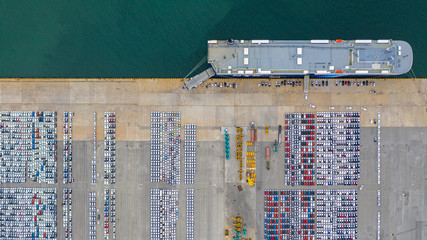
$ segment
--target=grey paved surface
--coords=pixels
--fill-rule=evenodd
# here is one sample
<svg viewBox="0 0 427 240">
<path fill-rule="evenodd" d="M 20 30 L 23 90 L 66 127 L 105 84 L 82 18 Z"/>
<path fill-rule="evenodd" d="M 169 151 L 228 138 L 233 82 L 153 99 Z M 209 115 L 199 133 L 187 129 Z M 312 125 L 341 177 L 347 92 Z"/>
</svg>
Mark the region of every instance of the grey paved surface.
<svg viewBox="0 0 427 240">
<path fill-rule="evenodd" d="M 189 118 L 182 123 L 219 121 L 230 129 L 230 161 L 225 160 L 221 130 L 219 126 L 208 123 L 199 125 L 197 149 L 197 171 L 195 177 L 195 184 L 174 186 L 179 192 L 179 216 L 177 238 L 184 239 L 186 224 L 186 207 L 185 194 L 187 188 L 195 188 L 195 239 L 223 239 L 225 227 L 231 230 L 231 216 L 240 215 L 246 224 L 249 236 L 253 239 L 261 239 L 263 235 L 263 191 L 267 188 L 287 189 L 283 183 L 283 144 L 279 149 L 279 154 L 271 153 L 271 169 L 267 171 L 265 165 L 265 146 L 272 146 L 277 134 L 276 125 L 284 118 L 277 113 L 287 109 L 275 107 L 234 106 L 213 108 L 214 117 L 202 116 L 203 121 L 191 115 L 189 109 L 182 109 L 184 118 Z M 381 239 L 427 239 L 427 199 L 425 187 L 427 179 L 427 128 L 417 127 L 382 127 L 381 132 L 382 153 L 381 186 L 377 185 L 376 144 L 372 141 L 376 133 L 376 127 L 363 127 L 361 131 L 361 178 L 358 184 L 364 186 L 358 196 L 358 239 L 374 239 L 377 231 L 376 225 L 377 211 L 381 210 Z M 117 140 L 117 184 L 113 186 L 117 189 L 116 203 L 117 235 L 118 239 L 150 239 L 150 188 L 171 188 L 163 183 L 150 183 L 149 141 L 129 141 Z M 73 175 L 76 181 L 70 185 L 73 189 L 73 239 L 88 239 L 88 191 L 97 190 L 97 205 L 102 215 L 103 193 L 103 140 L 97 142 L 97 170 L 101 177 L 96 185 L 90 184 L 90 173 L 93 145 L 90 132 L 93 114 L 76 114 L 74 118 L 76 130 L 72 133 L 87 136 L 85 140 L 73 140 Z M 257 144 L 257 178 L 256 187 L 249 187 L 245 181 L 238 182 L 238 163 L 235 159 L 235 138 L 234 123 L 244 126 L 244 150 L 249 136 L 247 131 L 248 121 L 241 119 L 255 119 L 260 123 L 271 125 L 268 137 L 263 132 L 264 125 L 258 126 L 258 135 L 260 140 Z M 134 124 L 126 118 L 127 114 L 135 114 L 128 110 L 133 106 L 117 107 L 119 121 L 118 135 L 125 133 L 128 138 L 149 138 L 149 129 L 145 121 L 140 119 L 148 119 L 150 107 L 140 107 L 140 118 L 134 128 L 122 128 Z M 58 184 L 54 185 L 58 190 L 58 238 L 63 240 L 62 215 L 62 190 L 65 186 L 62 182 L 62 144 L 59 140 L 58 149 Z M 28 181 L 24 184 L 2 184 L 1 187 L 43 187 L 52 185 L 34 183 Z M 103 239 L 103 217 L 97 227 L 98 239 Z M 377 208 L 377 189 L 381 189 L 381 207 Z M 383 125 L 392 125 L 393 119 L 382 119 Z M 98 125 L 98 136 L 102 138 L 103 125 Z M 240 193 L 236 188 L 239 184 L 244 188 Z M 53 111 L 66 109 L 52 107 Z M 62 119 L 58 118 L 58 125 L 62 124 Z M 103 117 L 98 117 L 98 123 L 102 121 Z M 97 111 L 99 116 L 104 111 Z M 134 134 L 131 129 L 139 131 Z M 90 126 L 85 130 L 82 126 Z M 185 168 L 181 166 L 182 173 Z"/>
<path fill-rule="evenodd" d="M 361 177 L 359 181 L 359 186 L 363 185 L 363 189 L 358 192 L 358 239 L 376 239 L 377 229 L 377 211 L 381 211 L 381 239 L 405 240 L 418 239 L 416 240 L 426 239 L 427 231 L 427 197 L 426 193 L 427 169 L 427 153 L 426 149 L 427 141 L 427 128 L 381 128 L 381 185 L 377 185 L 377 144 L 372 141 L 377 134 L 377 128 L 362 127 L 361 132 Z M 268 172 L 264 166 L 257 167 L 257 173 L 256 214 L 258 239 L 262 238 L 264 232 L 262 223 L 264 216 L 263 201 L 264 189 L 292 189 L 283 185 L 283 176 L 284 162 L 279 154 L 284 148 L 280 148 L 278 154 L 271 153 L 271 168 Z M 265 151 L 257 151 L 257 164 L 264 163 Z M 381 189 L 381 206 L 377 207 L 377 189 Z M 267 143 L 271 147 L 273 143 L 260 142 L 257 149 L 264 149 Z M 320 189 L 324 187 L 299 187 L 295 189 Z M 356 187 L 334 186 L 329 188 L 354 188 Z"/>
<path fill-rule="evenodd" d="M 376 180 L 376 144 L 372 141 L 376 133 L 376 128 L 363 127 L 361 131 L 361 178 L 359 184 L 365 186 L 359 191 L 358 228 L 359 239 L 374 239 L 376 235 L 376 211 L 381 210 L 381 239 L 425 239 L 427 221 L 426 192 L 427 170 L 426 157 L 427 128 L 381 128 L 382 154 L 382 184 L 378 186 Z M 234 158 L 234 147 L 232 143 L 231 159 L 226 162 L 223 151 L 223 140 L 218 141 L 208 141 L 198 142 L 198 158 L 195 184 L 174 186 L 179 192 L 179 214 L 177 238 L 184 239 L 186 232 L 186 205 L 185 196 L 187 188 L 195 188 L 195 239 L 222 239 L 225 227 L 231 225 L 230 216 L 241 216 L 247 225 L 249 235 L 260 240 L 263 235 L 263 191 L 267 188 L 287 189 L 283 183 L 283 145 L 278 154 L 271 153 L 271 167 L 268 171 L 265 166 L 265 146 L 272 146 L 272 141 L 257 142 L 257 182 L 255 188 L 248 187 L 246 182 L 237 182 L 238 163 Z M 150 239 L 150 188 L 169 188 L 166 184 L 149 182 L 149 141 L 117 141 L 117 184 L 113 187 L 117 188 L 117 238 L 122 239 Z M 102 214 L 103 187 L 102 180 L 96 185 L 90 184 L 90 164 L 93 146 L 91 141 L 73 141 L 73 174 L 75 181 L 71 186 L 73 190 L 73 238 L 78 239 L 88 239 L 88 193 L 91 189 L 97 191 L 97 205 Z M 58 158 L 58 195 L 58 238 L 63 240 L 62 217 L 62 158 L 62 151 L 59 151 Z M 98 170 L 102 175 L 103 141 L 98 141 Z M 381 207 L 377 207 L 377 188 L 382 190 Z M 103 238 L 102 219 L 97 227 L 99 240 Z M 24 186 L 33 187 L 46 185 L 28 182 Z M 2 187 L 18 186 L 13 184 L 3 184 Z M 244 190 L 239 192 L 236 187 L 240 184 Z M 231 140 L 236 136 L 231 130 Z M 275 130 L 271 129 L 270 134 L 275 134 Z M 57 148 L 61 149 L 61 142 Z"/>
<path fill-rule="evenodd" d="M 381 132 L 382 156 L 382 170 L 381 183 L 382 198 L 381 206 L 382 236 L 386 239 L 427 239 L 427 193 L 426 189 L 427 177 L 427 128 L 382 128 Z"/>
</svg>

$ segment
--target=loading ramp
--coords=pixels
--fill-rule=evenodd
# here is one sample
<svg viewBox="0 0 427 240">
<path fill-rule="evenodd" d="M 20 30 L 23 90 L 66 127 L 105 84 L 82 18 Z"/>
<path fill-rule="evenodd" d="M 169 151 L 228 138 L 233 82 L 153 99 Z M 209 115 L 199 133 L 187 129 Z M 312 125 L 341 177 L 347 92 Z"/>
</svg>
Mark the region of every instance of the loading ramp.
<svg viewBox="0 0 427 240">
<path fill-rule="evenodd" d="M 205 81 L 214 76 L 215 76 L 215 73 L 213 69 L 211 68 L 209 68 L 199 74 L 191 78 L 185 83 L 185 87 L 189 90 L 196 87 Z"/>
</svg>

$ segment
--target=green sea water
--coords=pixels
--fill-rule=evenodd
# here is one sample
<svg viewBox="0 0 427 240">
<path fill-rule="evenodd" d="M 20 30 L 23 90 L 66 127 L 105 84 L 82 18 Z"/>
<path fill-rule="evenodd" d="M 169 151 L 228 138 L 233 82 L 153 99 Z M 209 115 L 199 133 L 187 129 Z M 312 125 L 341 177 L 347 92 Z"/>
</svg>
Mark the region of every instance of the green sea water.
<svg viewBox="0 0 427 240">
<path fill-rule="evenodd" d="M 53 0 L 11 0 L 0 2 L 0 77 L 121 77 L 125 78 L 142 77 L 184 77 L 207 53 L 207 40 L 212 39 L 308 39 L 389 39 L 404 40 L 410 43 L 414 52 L 414 60 L 413 71 L 417 77 L 427 77 L 427 4 L 426 0 L 397 0 L 383 1 L 361 0 L 357 1 L 319 0 L 219 0 L 214 1 L 198 0 L 157 0 L 152 1 L 136 0 L 111 1 Z"/>
</svg>

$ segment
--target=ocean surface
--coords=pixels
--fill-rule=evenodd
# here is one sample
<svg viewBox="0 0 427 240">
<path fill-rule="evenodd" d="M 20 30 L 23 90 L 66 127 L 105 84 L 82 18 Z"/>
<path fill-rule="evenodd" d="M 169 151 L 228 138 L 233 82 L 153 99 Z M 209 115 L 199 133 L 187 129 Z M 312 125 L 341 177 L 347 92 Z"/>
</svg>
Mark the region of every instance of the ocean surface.
<svg viewBox="0 0 427 240">
<path fill-rule="evenodd" d="M 111 1 L 63 0 L 6 0 L 0 2 L 0 77 L 53 77 L 57 78 L 70 77 L 120 77 L 124 78 L 145 77 L 184 77 L 207 53 L 207 39 L 291 39 L 295 40 L 310 39 L 396 39 L 408 41 L 413 48 L 414 55 L 413 71 L 417 77 L 427 77 L 427 0 L 400 0 L 378 1 L 363 0 L 353 1 L 329 0 L 220 0 L 213 1 L 201 0 L 158 0 L 154 1 L 138 0 Z M 196 73 L 204 69 L 205 63 Z"/>
</svg>

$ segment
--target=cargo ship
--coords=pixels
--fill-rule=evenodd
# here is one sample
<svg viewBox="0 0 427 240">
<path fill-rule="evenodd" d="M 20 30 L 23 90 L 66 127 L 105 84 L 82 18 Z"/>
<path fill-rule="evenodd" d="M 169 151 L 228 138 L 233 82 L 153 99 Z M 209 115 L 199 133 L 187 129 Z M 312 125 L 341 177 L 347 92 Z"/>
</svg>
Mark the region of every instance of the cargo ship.
<svg viewBox="0 0 427 240">
<path fill-rule="evenodd" d="M 344 40 L 340 39 L 332 40 L 208 40 L 208 55 L 207 60 L 211 67 L 187 81 L 185 86 L 189 89 L 195 87 L 211 77 L 252 78 L 257 77 L 267 78 L 274 77 L 301 77 L 308 76 L 312 78 L 355 77 L 371 77 L 399 75 L 409 72 L 412 66 L 413 58 L 412 48 L 407 42 L 399 40 Z"/>
</svg>

